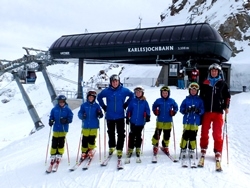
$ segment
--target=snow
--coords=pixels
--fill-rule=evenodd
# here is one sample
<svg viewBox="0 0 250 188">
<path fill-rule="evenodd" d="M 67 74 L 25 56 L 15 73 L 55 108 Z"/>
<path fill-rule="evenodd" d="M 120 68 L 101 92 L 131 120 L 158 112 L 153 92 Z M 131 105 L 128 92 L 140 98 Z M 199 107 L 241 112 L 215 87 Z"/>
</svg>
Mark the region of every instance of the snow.
<svg viewBox="0 0 250 188">
<path fill-rule="evenodd" d="M 45 171 L 48 166 L 49 157 L 45 166 L 47 145 L 52 143 L 49 137 L 50 128 L 47 124 L 49 112 L 53 106 L 50 99 L 42 74 L 38 72 L 36 84 L 32 85 L 23 85 L 43 122 L 45 127 L 29 137 L 29 132 L 34 126 L 23 100 L 20 92 L 15 82 L 10 82 L 12 76 L 7 73 L 0 83 L 0 100 L 7 99 L 11 101 L 7 103 L 1 103 L 0 154 L 0 181 L 1 187 L 39 187 L 65 187 L 69 188 L 86 187 L 144 187 L 152 188 L 175 187 L 228 187 L 249 187 L 249 183 L 250 172 L 249 168 L 250 160 L 248 156 L 250 151 L 249 146 L 250 119 L 249 114 L 250 96 L 250 92 L 245 92 L 232 96 L 230 111 L 228 115 L 228 130 L 229 164 L 227 164 L 226 142 L 224 145 L 222 160 L 223 173 L 215 172 L 215 166 L 213 154 L 213 139 L 211 137 L 204 168 L 190 169 L 192 168 L 183 169 L 179 163 L 174 163 L 164 154 L 160 150 L 157 164 L 151 163 L 152 153 L 151 139 L 154 133 L 156 117 L 152 113 L 151 121 L 145 125 L 143 152 L 141 164 L 135 163 L 135 159 L 133 156 L 130 164 L 124 165 L 124 170 L 117 171 L 116 166 L 116 157 L 114 155 L 107 167 L 101 167 L 100 162 L 99 153 L 102 161 L 104 157 L 104 138 L 108 138 L 104 131 L 104 122 L 101 118 L 100 125 L 100 138 L 97 138 L 97 151 L 90 167 L 86 172 L 80 168 L 73 172 L 69 172 L 69 168 L 74 165 L 76 159 L 81 130 L 81 122 L 77 116 L 78 108 L 74 109 L 74 118 L 69 130 L 67 137 L 68 150 L 70 159 L 70 165 L 68 164 L 67 149 L 57 172 L 50 174 L 46 174 Z M 125 65 L 113 66 L 109 64 L 84 64 L 84 81 L 98 74 L 100 70 L 107 70 L 108 75 L 120 72 L 121 67 L 125 67 L 121 75 L 121 81 L 128 77 L 138 77 L 143 81 L 148 75 L 149 69 L 152 74 L 150 77 L 154 78 L 160 68 L 155 65 Z M 178 158 L 180 150 L 179 145 L 182 133 L 182 115 L 178 112 L 174 119 L 175 141 L 172 133 L 170 140 L 170 151 L 173 156 Z M 72 62 L 67 65 L 54 65 L 48 67 L 48 72 L 55 74 L 71 80 L 77 81 L 77 65 Z M 146 84 L 141 83 L 145 88 L 145 95 L 151 107 L 155 99 L 159 97 L 159 87 L 151 87 L 151 82 Z M 76 90 L 77 86 L 73 83 L 64 81 L 58 78 L 51 77 L 54 87 L 58 89 Z M 171 97 L 174 98 L 179 105 L 188 93 L 188 90 L 178 90 L 173 86 L 171 86 Z M 197 142 L 199 147 L 200 129 L 197 138 Z M 99 146 L 99 139 L 101 139 L 101 146 Z M 123 157 L 125 154 L 126 147 L 125 145 Z M 127 87 L 132 90 L 134 86 Z M 198 146 L 198 155 L 200 155 L 199 150 Z"/>
</svg>

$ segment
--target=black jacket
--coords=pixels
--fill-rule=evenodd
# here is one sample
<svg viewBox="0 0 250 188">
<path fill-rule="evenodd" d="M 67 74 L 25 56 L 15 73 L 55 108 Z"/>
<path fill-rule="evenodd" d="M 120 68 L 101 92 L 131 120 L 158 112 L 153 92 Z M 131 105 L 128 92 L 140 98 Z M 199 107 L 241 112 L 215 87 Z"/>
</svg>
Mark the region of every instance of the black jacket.
<svg viewBox="0 0 250 188">
<path fill-rule="evenodd" d="M 228 108 L 229 108 L 230 100 L 231 97 L 228 85 L 227 84 L 224 80 L 220 79 L 212 86 L 211 87 L 210 82 L 207 78 L 201 85 L 200 90 L 200 96 L 204 103 L 205 112 L 216 112 L 223 113 L 223 109 Z"/>
</svg>

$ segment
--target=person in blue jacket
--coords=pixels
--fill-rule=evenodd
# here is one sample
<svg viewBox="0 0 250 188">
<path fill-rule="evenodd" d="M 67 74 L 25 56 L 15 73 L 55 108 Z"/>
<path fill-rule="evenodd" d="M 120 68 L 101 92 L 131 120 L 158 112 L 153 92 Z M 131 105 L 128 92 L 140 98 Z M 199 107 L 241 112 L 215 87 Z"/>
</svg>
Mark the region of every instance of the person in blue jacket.
<svg viewBox="0 0 250 188">
<path fill-rule="evenodd" d="M 129 103 L 134 96 L 134 93 L 128 89 L 124 87 L 122 83 L 120 83 L 120 77 L 115 74 L 110 77 L 110 83 L 109 87 L 104 89 L 98 94 L 97 98 L 98 102 L 106 114 L 105 117 L 107 121 L 107 126 L 108 130 L 107 131 L 109 138 L 109 155 L 113 154 L 116 146 L 117 153 L 117 157 L 120 159 L 122 156 L 123 149 L 124 145 L 125 131 L 125 110 L 127 107 Z M 116 142 L 116 138 L 115 131 L 117 131 L 117 144 Z M 106 98 L 106 104 L 104 103 L 103 98 Z M 125 101 L 127 97 L 128 97 L 127 101 Z"/>
<path fill-rule="evenodd" d="M 72 111 L 71 110 L 66 102 L 66 98 L 64 95 L 60 95 L 55 99 L 59 102 L 53 108 L 50 113 L 49 122 L 49 126 L 53 126 L 53 130 L 52 143 L 50 152 L 52 160 L 56 158 L 61 158 L 64 153 L 65 138 L 67 133 L 69 129 L 69 123 L 72 123 L 73 115 Z"/>
<path fill-rule="evenodd" d="M 130 158 L 133 152 L 135 146 L 136 150 L 136 156 L 140 158 L 142 139 L 142 130 L 144 129 L 144 125 L 148 122 L 150 121 L 150 109 L 147 101 L 144 95 L 144 89 L 142 86 L 138 86 L 134 88 L 135 98 L 130 101 L 126 114 L 126 124 L 130 124 L 130 128 L 128 146 L 127 157 Z"/>
<path fill-rule="evenodd" d="M 82 104 L 78 113 L 78 118 L 82 120 L 82 132 L 81 130 L 82 136 L 82 141 L 81 152 L 82 150 L 81 160 L 82 160 L 88 156 L 93 157 L 93 150 L 96 146 L 95 144 L 96 142 L 97 132 L 99 128 L 99 119 L 103 117 L 103 114 L 99 104 L 95 102 L 97 94 L 96 91 L 91 90 L 87 92 L 87 101 Z"/>
<path fill-rule="evenodd" d="M 192 82 L 188 87 L 189 91 L 189 95 L 182 101 L 180 108 L 180 113 L 184 114 L 183 119 L 183 132 L 180 145 L 181 151 L 181 158 L 186 157 L 186 151 L 187 147 L 189 149 L 188 153 L 190 157 L 194 154 L 194 150 L 197 148 L 196 138 L 198 130 L 198 127 L 201 123 L 201 116 L 203 115 L 204 111 L 204 105 L 202 100 L 198 95 L 199 90 L 200 86 L 196 82 Z"/>
<path fill-rule="evenodd" d="M 156 128 L 154 134 L 152 138 L 153 151 L 154 155 L 157 155 L 158 151 L 159 142 L 161 134 L 162 130 L 163 132 L 163 136 L 162 145 L 163 149 L 166 154 L 169 154 L 169 147 L 168 149 L 170 136 L 173 122 L 173 118 L 172 118 L 178 111 L 178 106 L 174 99 L 170 98 L 170 89 L 168 86 L 164 86 L 160 88 L 160 92 L 161 98 L 156 99 L 156 100 L 153 104 L 152 109 L 153 113 L 157 116 L 156 124 Z"/>
</svg>

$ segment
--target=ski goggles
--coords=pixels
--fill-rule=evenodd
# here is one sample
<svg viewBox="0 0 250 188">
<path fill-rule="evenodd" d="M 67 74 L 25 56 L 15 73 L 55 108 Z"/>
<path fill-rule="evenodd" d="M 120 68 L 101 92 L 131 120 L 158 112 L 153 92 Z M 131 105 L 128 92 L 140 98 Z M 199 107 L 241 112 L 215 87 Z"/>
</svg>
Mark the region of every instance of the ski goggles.
<svg viewBox="0 0 250 188">
<path fill-rule="evenodd" d="M 89 91 L 87 94 L 87 96 L 92 96 L 96 97 L 97 94 L 96 91 Z"/>
<path fill-rule="evenodd" d="M 161 91 L 170 91 L 170 88 L 167 86 L 163 86 L 161 89 Z"/>
<path fill-rule="evenodd" d="M 220 70 L 221 70 L 221 66 L 217 64 L 213 64 L 209 66 L 209 70 L 215 69 Z"/>
<path fill-rule="evenodd" d="M 189 89 L 199 90 L 199 85 L 196 83 L 192 83 L 189 85 Z"/>
<path fill-rule="evenodd" d="M 144 89 L 140 87 L 136 87 L 134 90 L 135 93 L 137 91 L 144 92 Z"/>
</svg>

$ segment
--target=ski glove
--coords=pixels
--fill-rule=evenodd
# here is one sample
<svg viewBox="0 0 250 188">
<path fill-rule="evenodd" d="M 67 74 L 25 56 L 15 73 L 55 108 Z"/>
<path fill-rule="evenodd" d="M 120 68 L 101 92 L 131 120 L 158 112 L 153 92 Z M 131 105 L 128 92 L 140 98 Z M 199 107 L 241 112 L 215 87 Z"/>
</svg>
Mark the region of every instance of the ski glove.
<svg viewBox="0 0 250 188">
<path fill-rule="evenodd" d="M 87 116 L 85 112 L 82 117 L 83 120 L 85 120 Z"/>
<path fill-rule="evenodd" d="M 175 116 L 176 112 L 172 109 L 169 111 L 170 115 L 171 116 Z"/>
<path fill-rule="evenodd" d="M 61 124 L 68 124 L 68 119 L 66 118 L 61 118 L 60 121 Z"/>
<path fill-rule="evenodd" d="M 103 117 L 103 113 L 101 111 L 97 111 L 97 116 L 98 118 L 102 118 Z"/>
<path fill-rule="evenodd" d="M 157 109 L 152 112 L 155 114 L 155 116 L 159 116 L 159 109 L 157 107 Z"/>
<path fill-rule="evenodd" d="M 53 126 L 54 122 L 54 120 L 50 120 L 49 122 L 49 126 Z"/>
<path fill-rule="evenodd" d="M 198 114 L 202 111 L 201 110 L 197 108 L 195 108 L 194 112 Z"/>
<path fill-rule="evenodd" d="M 105 113 L 107 109 L 107 106 L 105 105 L 103 105 L 102 108 L 104 111 Z"/>
<path fill-rule="evenodd" d="M 146 122 L 150 122 L 150 116 L 148 115 L 146 115 Z"/>
</svg>

